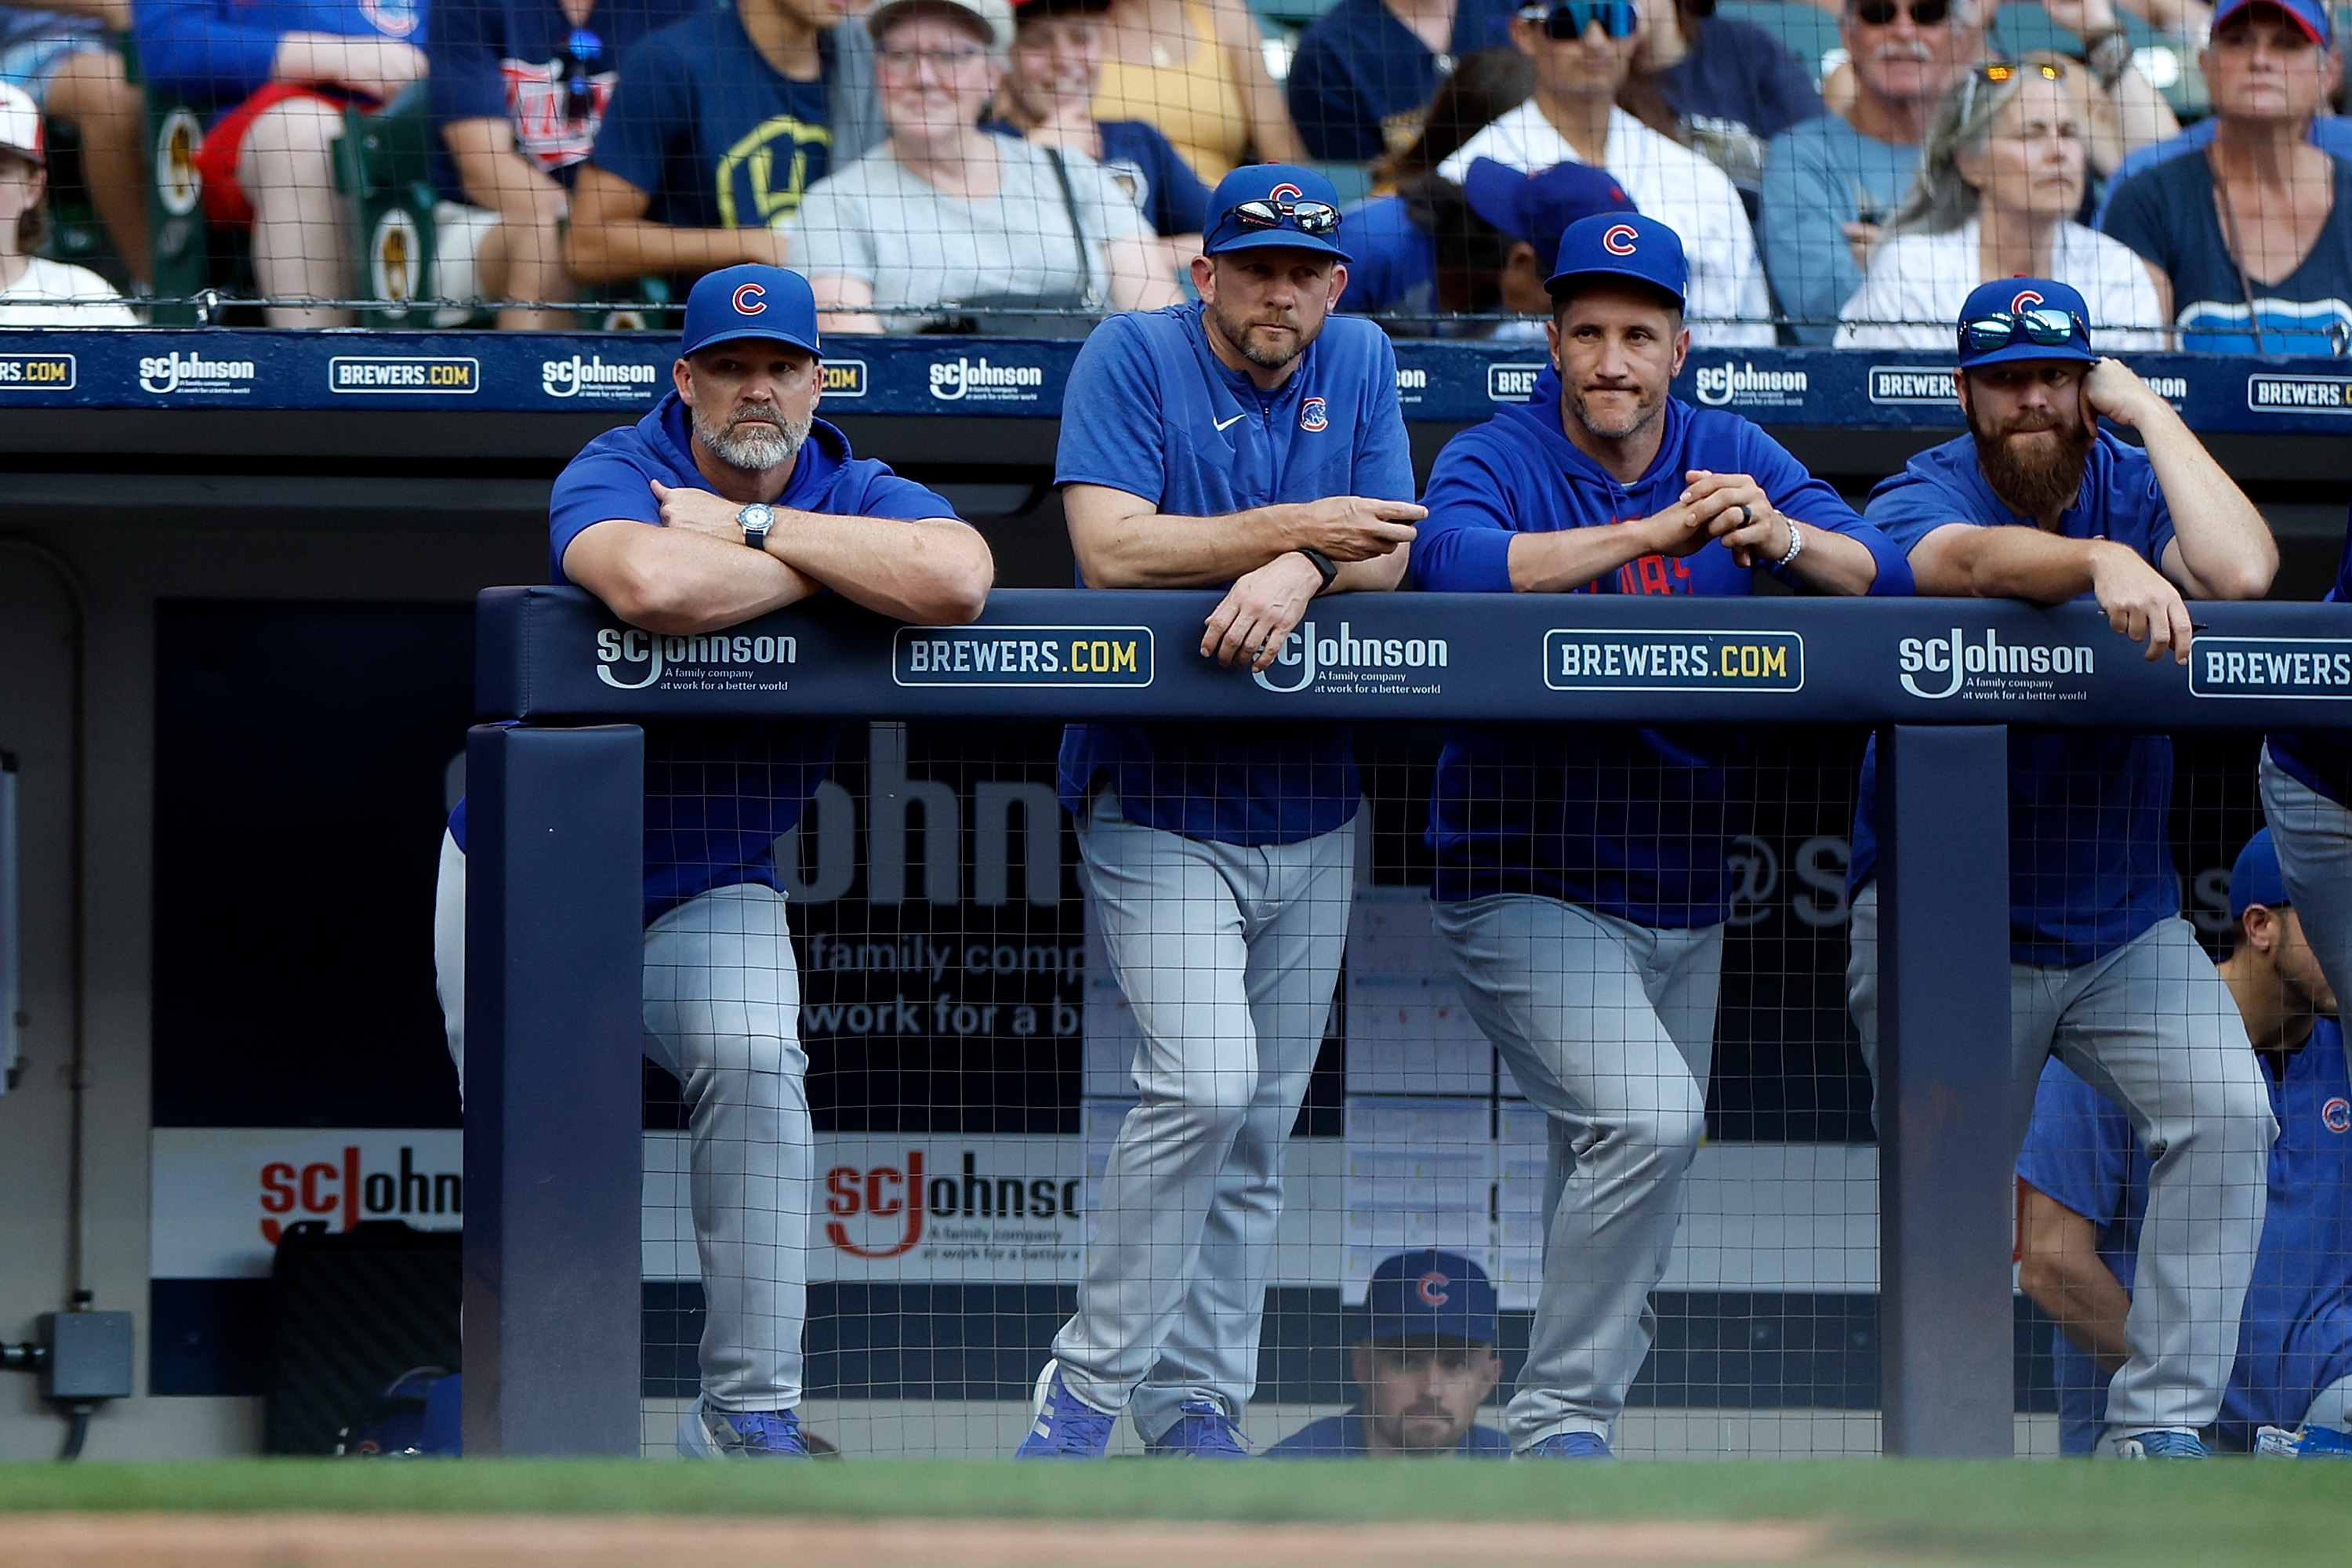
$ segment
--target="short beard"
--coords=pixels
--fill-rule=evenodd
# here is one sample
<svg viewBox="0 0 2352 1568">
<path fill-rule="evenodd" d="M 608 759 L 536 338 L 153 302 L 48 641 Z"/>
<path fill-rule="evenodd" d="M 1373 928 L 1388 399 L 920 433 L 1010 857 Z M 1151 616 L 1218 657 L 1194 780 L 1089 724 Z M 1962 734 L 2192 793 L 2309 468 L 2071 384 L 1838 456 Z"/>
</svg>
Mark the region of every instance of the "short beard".
<svg viewBox="0 0 2352 1568">
<path fill-rule="evenodd" d="M 1663 395 L 1643 395 L 1633 411 L 1617 428 L 1602 424 L 1588 405 L 1580 389 L 1564 384 L 1563 395 L 1569 407 L 1578 421 L 1595 437 L 1611 441 L 1623 441 L 1637 435 L 1657 418 L 1663 411 L 1665 400 Z"/>
<path fill-rule="evenodd" d="M 1229 315 L 1221 303 L 1211 303 L 1207 307 L 1220 335 L 1251 363 L 1265 370 L 1278 371 L 1287 366 L 1310 346 L 1317 333 L 1302 328 L 1293 335 L 1292 346 L 1287 352 L 1276 353 L 1255 347 L 1248 335 L 1250 324 Z"/>
<path fill-rule="evenodd" d="M 692 414 L 693 431 L 706 447 L 729 467 L 752 473 L 772 469 L 793 460 L 812 428 L 814 415 L 792 421 L 772 405 L 740 406 L 723 427 L 708 422 L 698 407 Z M 772 420 L 779 427 L 775 435 L 737 428 L 749 416 Z"/>
<path fill-rule="evenodd" d="M 1994 494 L 2021 516 L 2037 519 L 2070 505 L 2079 494 L 2095 437 L 2095 427 L 2076 415 L 2069 423 L 2053 423 L 2034 417 L 2013 419 L 1988 430 L 1971 408 L 1968 416 L 1982 468 Z M 2021 456 L 2009 438 L 2017 432 L 2054 428 L 2061 438 L 2046 455 Z"/>
</svg>

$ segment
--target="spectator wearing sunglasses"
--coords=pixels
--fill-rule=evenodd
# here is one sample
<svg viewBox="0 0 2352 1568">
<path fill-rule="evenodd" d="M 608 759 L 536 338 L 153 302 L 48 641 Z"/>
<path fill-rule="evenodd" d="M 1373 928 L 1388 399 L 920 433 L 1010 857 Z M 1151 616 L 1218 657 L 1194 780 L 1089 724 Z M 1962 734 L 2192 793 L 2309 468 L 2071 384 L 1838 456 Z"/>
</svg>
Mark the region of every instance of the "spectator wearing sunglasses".
<svg viewBox="0 0 2352 1568">
<path fill-rule="evenodd" d="M 1286 86 L 1291 116 L 1311 157 L 1329 162 L 1369 162 L 1403 151 L 1419 138 L 1424 108 L 1460 59 L 1476 51 L 1507 45 L 1517 0 L 1342 0 L 1300 34 Z"/>
<path fill-rule="evenodd" d="M 588 159 L 574 181 L 563 259 L 572 276 L 583 285 L 606 285 L 649 278 L 688 279 L 730 265 L 783 263 L 783 227 L 816 181 L 863 154 L 881 138 L 871 40 L 856 15 L 862 0 L 735 0 L 731 5 L 712 5 L 646 37 L 624 59 Z"/>
<path fill-rule="evenodd" d="M 562 262 L 561 227 L 578 168 L 589 153 L 616 83 L 619 57 L 649 33 L 684 19 L 700 7 L 699 0 L 435 0 L 433 34 L 428 47 L 431 114 L 437 135 L 432 152 L 433 180 L 445 199 L 436 211 L 436 277 L 426 292 L 442 299 L 561 302 L 572 299 L 572 283 Z M 505 305 L 498 323 L 507 330 L 558 330 L 570 324 L 570 312 Z"/>
<path fill-rule="evenodd" d="M 1948 321 L 1978 284 L 2009 277 L 2056 278 L 2084 297 L 2094 345 L 2108 351 L 2160 350 L 2168 344 L 2156 273 L 2127 247 L 2074 221 L 2085 189 L 2084 110 L 2072 85 L 2081 68 L 2049 58 L 1973 67 L 1938 107 L 1912 191 L 1894 216 L 1861 287 L 1843 309 L 1837 346 L 1938 348 L 1948 340 Z"/>
<path fill-rule="evenodd" d="M 1092 156 L 1075 147 L 1041 146 L 982 131 L 979 119 L 999 86 L 1015 24 L 1007 0 L 887 0 L 870 16 L 888 138 L 880 147 L 814 186 L 788 228 L 797 267 L 809 278 L 826 332 L 919 331 L 945 308 L 1022 317 L 1019 331 L 1078 331 L 1085 313 L 1157 308 L 1180 297 L 1166 258 L 1129 194 Z"/>
<path fill-rule="evenodd" d="M 2352 349 L 2352 163 L 2312 145 L 2312 118 L 2342 75 L 2328 10 L 2316 0 L 2238 0 L 2221 8 L 2200 61 L 2215 110 L 2213 137 L 2198 155 L 2176 157 L 2134 177 L 2113 195 L 2102 226 L 2159 269 L 2166 317 L 2180 330 L 2184 348 L 2217 352 L 2344 355 Z"/>
<path fill-rule="evenodd" d="M 1840 37 L 1850 60 L 1854 90 L 1849 106 L 1784 132 L 1768 146 L 1761 187 L 1760 236 L 1770 282 L 1798 342 L 1825 346 L 1833 340 L 1839 310 L 1858 288 L 1881 225 L 1910 188 L 1934 107 L 1961 72 L 1984 56 L 1986 36 L 1973 0 L 1849 0 L 1841 16 Z"/>
<path fill-rule="evenodd" d="M 1512 24 L 1513 42 L 1536 63 L 1537 88 L 1529 100 L 1499 118 L 1441 165 L 1440 174 L 1458 182 L 1480 156 L 1530 173 L 1560 163 L 1580 163 L 1608 170 L 1643 214 L 1676 230 L 1689 260 L 1686 305 L 1694 342 L 1703 347 L 1768 345 L 1775 341 L 1769 292 L 1745 206 L 1730 179 L 1706 158 L 1645 125 L 1615 102 L 1642 42 L 1643 16 L 1632 0 L 1566 0 L 1562 4 L 1522 9 Z"/>
</svg>

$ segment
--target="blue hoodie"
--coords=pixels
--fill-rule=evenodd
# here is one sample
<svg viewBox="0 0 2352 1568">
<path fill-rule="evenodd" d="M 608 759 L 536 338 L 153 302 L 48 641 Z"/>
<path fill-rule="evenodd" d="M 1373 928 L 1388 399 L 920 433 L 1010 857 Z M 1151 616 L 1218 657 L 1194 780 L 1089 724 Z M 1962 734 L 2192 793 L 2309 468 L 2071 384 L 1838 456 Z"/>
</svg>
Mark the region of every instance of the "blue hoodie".
<svg viewBox="0 0 2352 1568">
<path fill-rule="evenodd" d="M 1728 911 L 1724 859 L 1731 839 L 1746 829 L 1747 806 L 1732 784 L 1739 742 L 1722 729 L 1448 725 L 1432 801 L 1429 841 L 1438 858 L 1432 896 L 1451 902 L 1512 891 L 1565 900 L 1656 930 L 1718 924 Z M 1430 512 L 1413 549 L 1413 573 L 1432 591 L 1510 592 L 1507 558 L 1512 536 L 1645 518 L 1676 503 L 1690 469 L 1750 474 L 1783 514 L 1863 542 L 1879 564 L 1873 595 L 1909 595 L 1914 584 L 1905 553 L 1746 417 L 1667 400 L 1661 448 L 1646 471 L 1631 485 L 1622 483 L 1565 436 L 1557 373 L 1545 370 L 1528 402 L 1455 437 L 1437 458 L 1423 501 Z M 1727 547 L 1712 542 L 1683 560 L 1647 556 L 1580 592 L 1744 595 L 1753 591 L 1753 570 L 1738 566 Z"/>
</svg>

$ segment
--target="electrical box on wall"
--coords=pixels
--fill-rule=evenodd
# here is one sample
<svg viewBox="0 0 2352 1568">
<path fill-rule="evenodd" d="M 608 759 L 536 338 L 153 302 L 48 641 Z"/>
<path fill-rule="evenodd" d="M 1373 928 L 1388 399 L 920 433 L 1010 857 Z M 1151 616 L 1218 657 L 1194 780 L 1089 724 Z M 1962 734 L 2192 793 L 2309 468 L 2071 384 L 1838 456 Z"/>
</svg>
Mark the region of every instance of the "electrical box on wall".
<svg viewBox="0 0 2352 1568">
<path fill-rule="evenodd" d="M 78 1311 L 43 1314 L 38 1321 L 39 1340 L 47 1353 L 41 1366 L 41 1394 L 51 1401 L 72 1403 L 131 1397 L 133 1391 L 134 1352 L 132 1314 L 126 1311 Z"/>
</svg>

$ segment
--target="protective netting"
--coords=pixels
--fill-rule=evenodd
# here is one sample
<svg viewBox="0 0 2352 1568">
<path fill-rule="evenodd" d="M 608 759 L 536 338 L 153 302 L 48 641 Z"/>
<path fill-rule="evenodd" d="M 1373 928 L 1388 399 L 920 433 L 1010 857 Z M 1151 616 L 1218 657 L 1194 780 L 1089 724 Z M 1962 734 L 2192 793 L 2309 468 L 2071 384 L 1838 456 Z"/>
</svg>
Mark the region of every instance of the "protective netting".
<svg viewBox="0 0 2352 1568">
<path fill-rule="evenodd" d="M 1449 802 L 1437 727 L 1358 726 L 1362 807 L 1319 840 L 1234 852 L 1139 826 L 1151 806 L 1097 787 L 1080 821 L 1054 804 L 1058 725 L 846 722 L 824 784 L 777 851 L 783 900 L 755 886 L 765 973 L 695 981 L 712 994 L 782 997 L 807 1058 L 806 1185 L 757 1182 L 793 1164 L 794 1119 L 687 1112 L 700 1099 L 779 1103 L 757 1088 L 646 1073 L 646 1452 L 666 1455 L 699 1395 L 759 1409 L 766 1375 L 797 1380 L 803 1426 L 848 1455 L 1006 1455 L 1031 1427 L 1033 1384 L 1050 1356 L 1091 1399 L 1124 1404 L 1114 1455 L 1206 1397 L 1237 1418 L 1256 1451 L 1497 1450 L 1535 1422 L 1593 1415 L 1625 1456 L 1873 1453 L 1879 1445 L 1877 1179 L 1870 1072 L 1854 1027 L 1853 847 L 1864 732 L 1816 729 L 1674 732 L 1675 756 L 1588 727 L 1497 731 L 1553 765 L 1554 833 L 1516 851 L 1559 879 L 1551 894 L 1465 889 L 1432 815 L 1512 811 L 1511 787 Z M 2192 1399 L 2200 1378 L 2231 1381 L 2216 1442 L 2243 1447 L 2262 1422 L 2294 1423 L 2343 1372 L 2293 1329 L 2352 1257 L 2333 1220 L 2273 1234 L 2245 1305 L 2250 1345 L 2285 1340 L 2274 1367 L 2230 1366 L 2228 1277 L 2246 1275 L 2263 1184 L 2260 1150 L 2196 1155 L 2196 1220 L 2144 1242 L 2149 1174 L 2126 1100 L 2159 1131 L 2262 1115 L 2270 1082 L 2289 1140 L 2327 1137 L 2320 1084 L 2346 1070 L 2311 951 L 2232 913 L 2232 864 L 2262 819 L 2252 735 L 2152 742 L 2023 732 L 2017 855 L 2046 910 L 2087 910 L 2099 935 L 2055 958 L 2018 930 L 2016 1058 L 2029 1090 L 2050 1051 L 2105 1086 L 2037 1112 L 2029 1134 L 2015 1344 L 2019 1452 L 2051 1455 L 2092 1438 L 2122 1329 L 2100 1317 L 2138 1268 L 2179 1280 L 2151 1385 Z M 745 889 L 721 890 L 656 916 L 647 941 L 650 999 L 656 965 Z M 1704 808 L 1577 837 L 1575 802 L 1690 799 Z M 749 1207 L 806 1200 L 806 1251 L 793 1251 L 793 1216 Z M 713 1268 L 751 1278 L 721 1285 L 735 1315 L 710 1313 Z M 2258 868 L 2237 902 L 2285 903 Z"/>
<path fill-rule="evenodd" d="M 2217 34 L 2202 0 L 1589 0 L 1518 9 L 1504 0 L 908 0 L 866 8 L 834 0 L 373 0 L 259 16 L 223 0 L 94 0 L 62 10 L 0 9 L 0 319 L 13 325 L 131 323 L 665 328 L 695 277 L 734 262 L 783 262 L 812 278 L 831 331 L 1078 335 L 1105 313 L 1186 299 L 1220 177 L 1254 161 L 1304 164 L 1354 259 L 1340 309 L 1380 314 L 1401 334 L 1539 339 L 1559 230 L 1590 213 L 1633 208 L 1676 228 L 1692 258 L 1690 313 L 1698 346 L 1943 347 L 1970 286 L 2011 275 L 2053 278 L 2079 290 L 2100 347 L 2342 353 L 2352 337 L 2352 262 L 2333 155 L 2346 152 L 2329 11 L 2317 1 L 2230 7 Z"/>
</svg>

